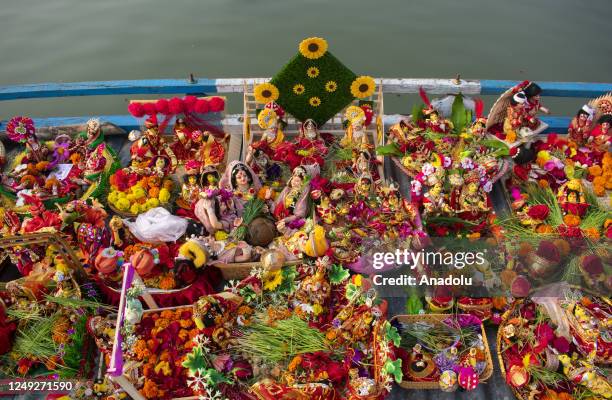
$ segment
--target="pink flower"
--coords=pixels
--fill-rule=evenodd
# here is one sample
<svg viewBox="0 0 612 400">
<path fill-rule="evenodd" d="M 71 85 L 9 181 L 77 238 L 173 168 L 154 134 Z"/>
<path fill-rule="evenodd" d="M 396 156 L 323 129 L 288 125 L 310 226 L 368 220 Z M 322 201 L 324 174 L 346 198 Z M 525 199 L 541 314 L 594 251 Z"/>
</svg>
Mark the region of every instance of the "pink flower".
<svg viewBox="0 0 612 400">
<path fill-rule="evenodd" d="M 568 340 L 564 337 L 556 337 L 553 341 L 552 346 L 560 353 L 565 353 L 569 352 L 570 346 L 570 344 Z"/>
</svg>

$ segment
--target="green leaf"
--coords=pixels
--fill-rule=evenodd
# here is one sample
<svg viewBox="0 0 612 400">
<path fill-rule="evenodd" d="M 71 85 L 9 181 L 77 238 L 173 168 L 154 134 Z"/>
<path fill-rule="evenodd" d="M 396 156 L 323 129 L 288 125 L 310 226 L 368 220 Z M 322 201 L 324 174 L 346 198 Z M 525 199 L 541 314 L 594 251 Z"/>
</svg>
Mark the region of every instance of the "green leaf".
<svg viewBox="0 0 612 400">
<path fill-rule="evenodd" d="M 402 154 L 400 150 L 396 144 L 395 143 L 391 143 L 384 146 L 377 147 L 376 149 L 376 153 L 377 155 L 386 156 L 401 156 Z"/>
<path fill-rule="evenodd" d="M 469 122 L 465 107 L 463 103 L 463 95 L 459 94 L 455 96 L 452 106 L 451 113 L 451 121 L 453 124 L 455 133 L 460 133 L 464 131 L 468 123 Z"/>
<path fill-rule="evenodd" d="M 397 329 L 394 327 L 387 321 L 385 325 L 385 337 L 387 341 L 391 341 L 396 347 L 400 345 L 401 341 L 401 338 Z"/>
<path fill-rule="evenodd" d="M 412 120 L 415 122 L 422 121 L 424 120 L 424 116 L 423 111 L 424 104 L 420 103 L 418 103 L 413 106 L 412 111 Z"/>
<path fill-rule="evenodd" d="M 328 275 L 329 275 L 329 279 L 332 284 L 336 285 L 341 283 L 347 279 L 349 278 L 350 274 L 348 270 L 337 264 L 333 264 L 331 268 Z"/>
<path fill-rule="evenodd" d="M 233 382 L 232 380 L 228 378 L 223 374 L 219 372 L 215 369 L 214 368 L 210 368 L 208 369 L 207 369 L 204 375 L 205 375 L 208 384 L 215 387 L 216 388 L 219 383 L 225 383 L 232 384 Z"/>
<path fill-rule="evenodd" d="M 402 360 L 398 358 L 397 360 L 393 361 L 389 359 L 385 362 L 384 367 L 383 367 L 386 373 L 393 376 L 395 380 L 397 383 L 401 383 L 403 377 L 402 368 L 401 369 L 402 364 Z"/>
<path fill-rule="evenodd" d="M 419 314 L 422 309 L 423 311 L 423 304 L 419 296 L 415 293 L 414 293 L 407 299 L 405 308 L 407 313 L 412 315 L 417 314 Z"/>
<path fill-rule="evenodd" d="M 206 368 L 206 359 L 204 356 L 200 347 L 194 347 L 191 353 L 187 354 L 185 361 L 182 364 L 182 366 L 188 369 L 191 374 L 194 374 L 197 370 Z"/>
</svg>

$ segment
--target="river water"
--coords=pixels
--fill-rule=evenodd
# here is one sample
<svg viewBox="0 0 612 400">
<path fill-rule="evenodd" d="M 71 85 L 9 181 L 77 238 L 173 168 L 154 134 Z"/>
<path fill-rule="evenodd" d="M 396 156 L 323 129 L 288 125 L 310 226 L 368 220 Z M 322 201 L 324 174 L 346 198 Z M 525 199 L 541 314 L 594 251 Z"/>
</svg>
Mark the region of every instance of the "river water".
<svg viewBox="0 0 612 400">
<path fill-rule="evenodd" d="M 182 78 L 191 73 L 204 78 L 272 76 L 296 51 L 299 40 L 309 36 L 322 36 L 328 40 L 331 51 L 356 73 L 379 77 L 450 78 L 458 74 L 467 79 L 518 79 L 606 82 L 612 80 L 612 17 L 610 0 L 523 0 L 503 1 L 481 0 L 332 0 L 206 0 L 163 1 L 159 0 L 52 0 L 2 0 L 0 6 L 0 85 L 26 83 L 155 78 Z M 0 103 L 0 118 L 4 119 L 16 113 L 44 116 L 100 115 L 126 113 L 125 97 L 89 97 L 58 100 L 31 100 Z M 387 113 L 408 112 L 411 108 L 410 99 L 386 96 Z M 581 99 L 547 102 L 558 114 L 571 113 L 581 105 Z M 230 112 L 240 112 L 241 98 L 230 98 Z M 489 107 L 494 99 L 486 99 Z"/>
</svg>

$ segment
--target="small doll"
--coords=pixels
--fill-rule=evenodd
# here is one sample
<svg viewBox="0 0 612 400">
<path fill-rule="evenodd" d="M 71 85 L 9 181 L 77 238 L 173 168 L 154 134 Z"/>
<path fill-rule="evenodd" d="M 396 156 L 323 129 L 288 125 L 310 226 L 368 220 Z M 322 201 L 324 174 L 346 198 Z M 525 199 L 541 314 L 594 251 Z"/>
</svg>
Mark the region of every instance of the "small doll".
<svg viewBox="0 0 612 400">
<path fill-rule="evenodd" d="M 510 143 L 516 142 L 520 129 L 526 126 L 526 120 L 527 118 L 525 106 L 527 99 L 525 95 L 521 90 L 510 97 L 510 103 L 506 110 L 506 116 L 503 123 L 503 131 L 505 135 L 505 140 Z"/>
<path fill-rule="evenodd" d="M 193 146 L 198 148 L 197 149 L 194 155 L 194 159 L 201 163 L 203 167 L 211 165 L 216 166 L 222 163 L 225 157 L 225 149 L 223 145 L 211 132 L 207 131 L 202 132 L 198 130 L 192 132 L 192 136 Z"/>
<path fill-rule="evenodd" d="M 154 175 L 160 178 L 163 178 L 169 175 L 172 171 L 172 167 L 170 159 L 167 156 L 159 155 L 153 158 L 150 165 L 149 170 L 151 175 Z"/>
<path fill-rule="evenodd" d="M 405 145 L 417 138 L 422 129 L 415 125 L 410 121 L 405 119 L 401 119 L 397 124 L 395 124 L 389 129 L 388 136 L 389 141 L 393 142 L 400 146 Z"/>
<path fill-rule="evenodd" d="M 367 143 L 367 138 L 365 122 L 366 122 L 366 115 L 363 108 L 356 106 L 349 106 L 345 113 L 345 117 L 348 122 L 345 134 L 340 143 L 342 147 L 351 149 L 358 147 L 363 143 Z"/>
<path fill-rule="evenodd" d="M 480 99 L 475 99 L 475 113 L 476 117 L 474 121 L 468 130 L 468 132 L 473 140 L 480 140 L 486 136 L 486 127 L 487 119 L 483 115 L 484 102 Z"/>
<path fill-rule="evenodd" d="M 259 192 L 262 187 L 260 179 L 250 167 L 242 161 L 234 160 L 228 164 L 222 177 L 219 183 L 219 187 L 233 195 L 233 201 L 236 211 L 237 216 L 241 217 L 243 213 L 245 205 L 248 201 L 258 196 Z"/>
<path fill-rule="evenodd" d="M 450 133 L 454 127 L 451 121 L 445 119 L 440 115 L 439 111 L 434 108 L 425 92 L 422 88 L 419 88 L 419 94 L 426 106 L 423 110 L 423 114 L 425 117 L 425 127 L 429 130 L 433 132 L 440 133 Z"/>
<path fill-rule="evenodd" d="M 602 152 L 607 151 L 609 146 L 612 141 L 612 132 L 610 132 L 610 127 L 612 124 L 612 113 L 602 115 L 597 122 L 597 126 L 593 129 L 588 137 L 588 144 L 590 148 L 596 151 Z"/>
<path fill-rule="evenodd" d="M 285 123 L 282 119 L 284 115 L 284 110 L 276 102 L 269 102 L 258 115 L 258 124 L 264 131 L 260 140 L 251 144 L 246 156 L 246 164 L 254 168 L 253 162 L 256 155 L 255 152 L 258 151 L 266 155 L 268 159 L 273 159 L 277 148 L 283 144 L 285 138 L 282 127 Z"/>
<path fill-rule="evenodd" d="M 526 81 L 522 83 L 524 86 L 522 90 L 525 95 L 527 100 L 525 104 L 525 108 L 527 120 L 528 127 L 533 130 L 535 130 L 540 126 L 540 121 L 537 117 L 538 112 L 542 112 L 546 114 L 550 114 L 550 111 L 540 103 L 542 88 L 534 82 L 530 82 Z"/>
<path fill-rule="evenodd" d="M 557 198 L 564 215 L 572 214 L 581 217 L 586 213 L 589 205 L 586 200 L 584 189 L 580 179 L 572 179 L 558 188 Z"/>
<path fill-rule="evenodd" d="M 313 164 L 311 165 L 300 165 L 294 169 L 291 177 L 288 181 L 286 186 L 276 199 L 273 210 L 273 214 L 277 221 L 277 227 L 280 232 L 284 232 L 287 225 L 305 218 L 308 208 L 308 201 L 310 190 L 310 180 L 319 174 L 319 164 Z"/>
<path fill-rule="evenodd" d="M 172 149 L 178 160 L 185 160 L 189 158 L 191 154 L 191 144 L 192 146 L 191 130 L 187 126 L 184 118 L 177 118 L 174 126 L 173 130 L 175 141 L 172 145 Z"/>
<path fill-rule="evenodd" d="M 575 117 L 572 119 L 568 128 L 568 134 L 570 139 L 579 146 L 581 146 L 586 142 L 593 127 L 592 124 L 595 110 L 589 105 L 585 104 L 577 113 Z"/>
<path fill-rule="evenodd" d="M 191 209 L 191 206 L 197 202 L 199 198 L 200 192 L 202 189 L 200 185 L 199 163 L 191 160 L 186 165 L 186 173 L 183 179 L 183 183 L 181 189 L 180 205 L 182 208 Z"/>
<path fill-rule="evenodd" d="M 323 168 L 324 159 L 328 152 L 328 149 L 320 135 L 317 125 L 312 119 L 308 119 L 301 125 L 298 137 L 296 141 L 291 143 L 285 143 L 277 148 L 275 154 L 275 159 L 281 160 L 287 163 L 292 170 L 301 165 L 317 164 Z"/>
</svg>

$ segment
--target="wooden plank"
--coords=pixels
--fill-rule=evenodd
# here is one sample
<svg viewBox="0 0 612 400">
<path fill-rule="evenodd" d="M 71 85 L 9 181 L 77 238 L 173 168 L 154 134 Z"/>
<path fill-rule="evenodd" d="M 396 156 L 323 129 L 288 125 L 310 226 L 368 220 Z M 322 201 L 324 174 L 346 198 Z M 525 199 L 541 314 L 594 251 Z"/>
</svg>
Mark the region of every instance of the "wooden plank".
<svg viewBox="0 0 612 400">
<path fill-rule="evenodd" d="M 245 84 L 251 85 L 267 81 L 271 78 L 238 78 L 208 79 L 202 78 L 191 82 L 186 79 L 162 79 L 106 81 L 28 84 L 20 85 L 0 86 L 0 100 L 8 100 L 59 97 L 104 95 L 147 94 L 182 94 L 243 93 Z M 419 87 L 423 87 L 428 93 L 434 95 L 460 92 L 467 95 L 486 94 L 494 95 L 499 94 L 518 83 L 517 81 L 501 80 L 427 79 L 399 78 L 377 78 L 377 83 L 382 85 L 384 93 L 395 94 L 413 94 L 418 92 Z M 547 82 L 543 81 L 538 83 L 544 90 L 545 95 L 563 97 L 595 97 L 612 90 L 612 84 L 606 83 L 558 82 Z"/>
<path fill-rule="evenodd" d="M 213 93 L 217 92 L 216 79 L 199 79 L 192 83 L 188 80 L 180 79 L 154 79 L 152 80 L 132 80 L 54 83 L 26 84 L 22 85 L 0 86 L 0 100 L 7 100 L 40 98 L 59 97 L 105 95 L 140 94 L 194 94 Z"/>
<path fill-rule="evenodd" d="M 547 96 L 562 97 L 593 98 L 612 91 L 612 83 L 598 83 L 576 82 L 556 82 L 536 81 L 543 90 L 543 95 Z M 481 94 L 486 95 L 491 95 L 500 94 L 519 83 L 519 81 L 499 80 L 480 80 Z"/>
</svg>

